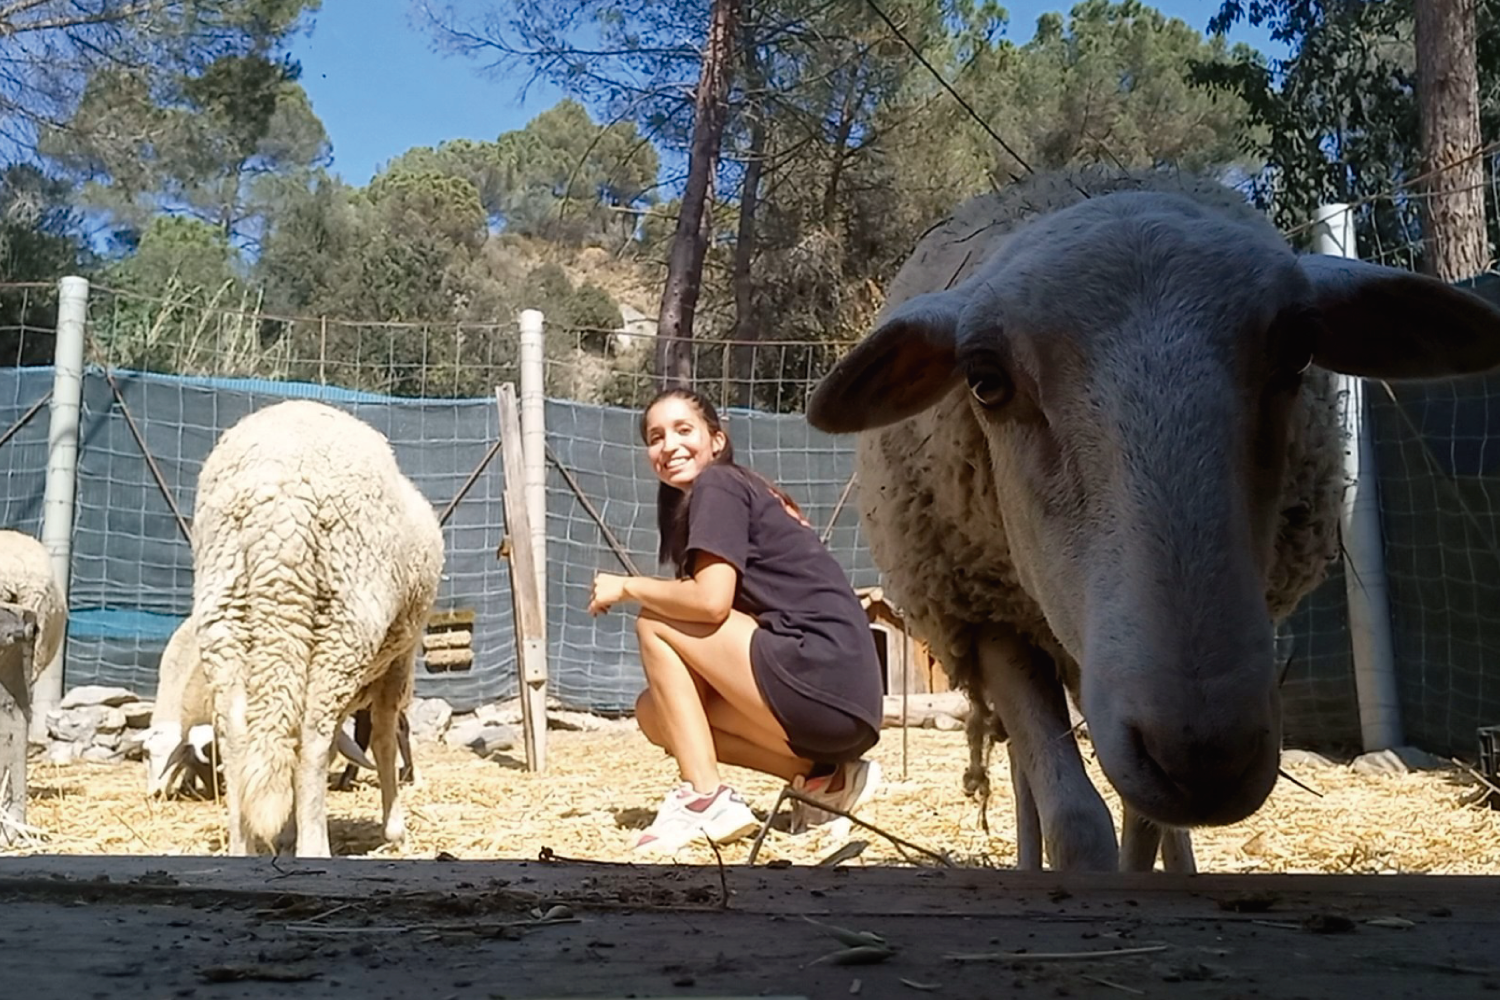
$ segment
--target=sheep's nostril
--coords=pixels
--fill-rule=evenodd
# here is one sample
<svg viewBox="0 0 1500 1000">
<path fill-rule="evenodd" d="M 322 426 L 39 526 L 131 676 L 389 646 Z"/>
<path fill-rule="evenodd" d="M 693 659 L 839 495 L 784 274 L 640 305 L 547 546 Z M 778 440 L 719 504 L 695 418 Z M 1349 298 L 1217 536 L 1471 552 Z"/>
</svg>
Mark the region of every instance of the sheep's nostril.
<svg viewBox="0 0 1500 1000">
<path fill-rule="evenodd" d="M 1159 783 L 1170 787 L 1184 796 L 1191 796 L 1191 788 L 1179 780 L 1177 775 L 1153 752 L 1152 742 L 1139 726 L 1129 725 L 1127 729 L 1128 739 L 1135 756 L 1140 763 Z"/>
<path fill-rule="evenodd" d="M 1190 809 L 1213 811 L 1234 795 L 1257 768 L 1264 740 L 1248 739 L 1244 741 L 1196 739 L 1187 733 L 1166 741 L 1150 731 L 1131 724 L 1129 738 L 1139 764 L 1155 777 L 1159 785 L 1176 793 Z"/>
</svg>

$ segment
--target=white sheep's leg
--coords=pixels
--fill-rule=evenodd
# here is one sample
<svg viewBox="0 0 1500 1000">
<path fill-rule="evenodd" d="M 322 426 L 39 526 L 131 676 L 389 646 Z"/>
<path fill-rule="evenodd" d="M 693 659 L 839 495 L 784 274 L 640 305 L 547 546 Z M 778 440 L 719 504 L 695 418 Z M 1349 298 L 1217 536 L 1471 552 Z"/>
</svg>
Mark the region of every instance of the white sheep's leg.
<svg viewBox="0 0 1500 1000">
<path fill-rule="evenodd" d="M 1161 852 L 1164 870 L 1168 872 L 1190 874 L 1197 873 L 1196 864 L 1192 846 L 1190 829 L 1182 828 L 1162 828 Z"/>
<path fill-rule="evenodd" d="M 327 775 L 332 757 L 339 714 L 335 711 L 322 710 L 310 704 L 302 726 L 295 781 L 296 856 L 300 858 L 326 858 L 332 856 L 326 814 Z"/>
<path fill-rule="evenodd" d="M 247 833 L 244 824 L 242 802 L 245 785 L 243 773 L 245 738 L 245 695 L 242 687 L 234 685 L 229 692 L 227 710 L 217 721 L 217 731 L 223 735 L 218 741 L 219 751 L 222 755 L 225 778 L 225 796 L 228 812 L 228 855 L 243 857 L 249 854 Z"/>
<path fill-rule="evenodd" d="M 1043 843 L 1053 869 L 1112 871 L 1118 864 L 1118 845 L 1110 812 L 1087 775 L 1072 730 L 1064 691 L 1051 658 L 1021 638 L 1012 627 L 987 626 L 976 639 L 975 647 L 987 698 L 999 714 L 1009 737 L 1009 752 L 1024 775 L 1039 818 Z"/>
<path fill-rule="evenodd" d="M 399 790 L 398 745 L 399 708 L 383 689 L 378 689 L 370 707 L 371 723 L 370 751 L 375 763 L 381 792 L 383 834 L 388 843 L 400 843 L 405 837 L 404 815 L 398 797 Z"/>
<path fill-rule="evenodd" d="M 1162 828 L 1128 805 L 1123 805 L 1122 816 L 1119 868 L 1121 872 L 1148 872 L 1154 869 L 1158 851 L 1162 840 Z"/>
<path fill-rule="evenodd" d="M 1017 868 L 1021 870 L 1038 871 L 1042 870 L 1042 831 L 1035 798 L 1025 773 L 1019 764 L 1016 756 L 1012 753 L 1009 758 L 1016 817 Z"/>
</svg>

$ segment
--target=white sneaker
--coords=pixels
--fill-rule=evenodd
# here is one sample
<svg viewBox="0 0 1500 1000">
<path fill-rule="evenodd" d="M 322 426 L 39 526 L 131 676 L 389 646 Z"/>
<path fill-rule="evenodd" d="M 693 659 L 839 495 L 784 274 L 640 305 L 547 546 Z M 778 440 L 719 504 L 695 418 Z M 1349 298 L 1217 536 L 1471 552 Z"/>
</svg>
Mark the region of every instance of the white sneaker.
<svg viewBox="0 0 1500 1000">
<path fill-rule="evenodd" d="M 869 801 L 881 781 L 881 770 L 877 761 L 861 759 L 840 766 L 833 774 L 810 779 L 799 776 L 794 779 L 792 788 L 815 802 L 852 814 Z M 818 807 L 795 799 L 792 812 L 791 829 L 792 833 L 801 833 L 811 828 L 839 821 L 848 826 L 848 820 Z M 837 791 L 830 792 L 826 789 L 840 774 L 844 780 Z"/>
<path fill-rule="evenodd" d="M 668 854 L 673 853 L 704 835 L 715 844 L 727 844 L 758 830 L 760 822 L 740 794 L 728 785 L 721 784 L 715 792 L 707 795 L 697 792 L 690 783 L 683 782 L 666 795 L 653 822 L 638 838 L 633 848 L 636 852 Z"/>
</svg>

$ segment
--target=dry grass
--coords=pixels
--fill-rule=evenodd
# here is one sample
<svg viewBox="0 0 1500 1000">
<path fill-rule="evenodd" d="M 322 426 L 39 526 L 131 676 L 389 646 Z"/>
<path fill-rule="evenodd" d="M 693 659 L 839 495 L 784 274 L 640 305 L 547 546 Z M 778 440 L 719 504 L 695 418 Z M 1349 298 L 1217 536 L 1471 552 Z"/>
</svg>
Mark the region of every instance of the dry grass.
<svg viewBox="0 0 1500 1000">
<path fill-rule="evenodd" d="M 524 771 L 520 751 L 486 760 L 440 745 L 417 746 L 421 783 L 405 789 L 409 839 L 397 850 L 380 844 L 378 790 L 371 778 L 362 778 L 352 792 L 328 794 L 335 852 L 390 857 L 535 858 L 544 847 L 564 857 L 623 861 L 635 830 L 645 825 L 675 775 L 667 759 L 630 726 L 603 732 L 549 733 L 550 773 L 539 778 Z M 1283 780 L 1260 812 L 1245 823 L 1194 833 L 1200 867 L 1203 871 L 1500 873 L 1500 812 L 1458 804 L 1470 787 L 1455 771 L 1380 776 L 1355 774 L 1346 767 L 1296 763 L 1288 770 L 1324 796 L 1319 798 Z M 33 764 L 28 823 L 44 833 L 22 851 L 74 854 L 211 854 L 223 851 L 224 808 L 211 802 L 152 802 L 143 797 L 143 764 Z M 1003 751 L 995 752 L 989 836 L 981 830 L 975 805 L 961 794 L 960 778 L 967 756 L 961 732 L 909 731 L 908 775 L 903 781 L 901 731 L 888 729 L 875 752 L 887 775 L 881 791 L 861 817 L 914 842 L 949 854 L 959 864 L 1009 866 L 1015 862 L 1014 824 Z M 773 829 L 758 859 L 814 863 L 842 844 L 819 833 L 795 837 Z M 729 774 L 761 812 L 770 807 L 781 788 L 777 780 L 739 770 Z M 884 839 L 856 830 L 853 836 L 872 841 L 855 863 L 899 863 L 901 854 Z M 681 852 L 684 862 L 714 864 L 705 844 Z M 722 849 L 726 864 L 745 861 L 749 840 Z"/>
</svg>

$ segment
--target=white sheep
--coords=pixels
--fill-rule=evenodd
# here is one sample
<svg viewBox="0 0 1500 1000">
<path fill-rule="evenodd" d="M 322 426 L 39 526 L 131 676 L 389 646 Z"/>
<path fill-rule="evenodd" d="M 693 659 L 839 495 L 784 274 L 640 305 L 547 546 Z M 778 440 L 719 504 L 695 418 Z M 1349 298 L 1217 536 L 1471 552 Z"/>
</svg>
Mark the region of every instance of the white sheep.
<svg viewBox="0 0 1500 1000">
<path fill-rule="evenodd" d="M 173 632 L 161 656 L 150 725 L 141 736 L 146 758 L 147 792 L 151 795 L 170 795 L 183 785 L 200 784 L 211 793 L 214 780 L 212 743 L 213 704 L 198 653 L 194 620 L 190 615 Z"/>
<path fill-rule="evenodd" d="M 1212 181 L 1159 172 L 1125 175 L 1097 168 L 1039 177 L 969 201 L 924 237 L 894 280 L 873 332 L 836 365 L 810 398 L 808 420 L 827 432 L 860 432 L 857 462 L 863 529 L 890 591 L 964 691 L 994 712 L 1035 805 L 1050 862 L 1058 868 L 1150 868 L 1161 827 L 1173 832 L 1162 853 L 1170 867 L 1191 869 L 1186 827 L 1235 822 L 1259 809 L 1277 778 L 1282 719 L 1273 660 L 1273 628 L 1323 577 L 1337 547 L 1342 446 L 1328 371 L 1380 378 L 1446 377 L 1500 364 L 1500 311 L 1476 296 L 1408 272 L 1322 255 L 1299 255 L 1239 194 Z M 1126 803 L 1123 849 L 1071 735 L 1064 685 L 1076 698 L 1104 773 Z"/>
<path fill-rule="evenodd" d="M 212 697 L 198 652 L 194 619 L 188 615 L 173 632 L 160 658 L 157 684 L 150 724 L 141 737 L 145 753 L 147 795 L 168 797 L 180 790 L 211 796 L 218 781 Z M 375 769 L 356 738 L 341 725 L 336 736 L 336 749 L 356 767 Z M 403 756 L 410 767 L 410 747 L 403 747 Z M 403 715 L 401 729 L 403 733 L 408 729 Z M 348 785 L 347 774 L 340 783 Z"/>
<path fill-rule="evenodd" d="M 195 584 L 193 608 L 199 652 L 214 699 L 226 774 L 230 854 L 244 854 L 256 840 L 286 850 L 294 836 L 297 855 L 325 857 L 330 853 L 325 810 L 327 775 L 337 732 L 348 712 L 369 706 L 372 722 L 371 748 L 382 792 L 384 836 L 393 843 L 404 836 L 404 820 L 397 801 L 397 718 L 412 696 L 415 652 L 438 588 L 444 554 L 440 525 L 431 506 L 399 469 L 386 437 L 351 415 L 320 403 L 296 400 L 276 404 L 246 417 L 221 436 L 200 473 L 193 528 Z"/>
<path fill-rule="evenodd" d="M 0 602 L 13 604 L 32 611 L 36 617 L 30 683 L 44 670 L 56 654 L 64 636 L 67 620 L 66 604 L 53 572 L 49 553 L 40 541 L 27 534 L 12 530 L 0 530 Z"/>
</svg>

